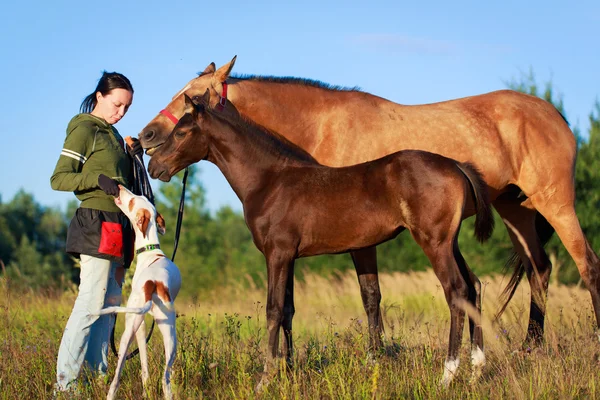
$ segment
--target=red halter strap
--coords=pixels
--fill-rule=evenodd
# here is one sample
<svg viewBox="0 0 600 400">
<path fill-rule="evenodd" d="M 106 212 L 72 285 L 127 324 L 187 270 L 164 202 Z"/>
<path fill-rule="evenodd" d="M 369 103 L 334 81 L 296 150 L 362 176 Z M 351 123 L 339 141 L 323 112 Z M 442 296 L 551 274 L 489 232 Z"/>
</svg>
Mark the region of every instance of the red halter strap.
<svg viewBox="0 0 600 400">
<path fill-rule="evenodd" d="M 222 94 L 220 97 L 217 107 L 219 111 L 223 111 L 225 104 L 226 106 L 227 98 L 227 84 L 226 82 L 222 82 L 222 85 L 223 89 Z"/>
<path fill-rule="evenodd" d="M 175 116 L 165 109 L 164 109 L 160 111 L 160 115 L 161 114 L 165 116 L 175 124 L 177 124 L 179 120 Z"/>
</svg>

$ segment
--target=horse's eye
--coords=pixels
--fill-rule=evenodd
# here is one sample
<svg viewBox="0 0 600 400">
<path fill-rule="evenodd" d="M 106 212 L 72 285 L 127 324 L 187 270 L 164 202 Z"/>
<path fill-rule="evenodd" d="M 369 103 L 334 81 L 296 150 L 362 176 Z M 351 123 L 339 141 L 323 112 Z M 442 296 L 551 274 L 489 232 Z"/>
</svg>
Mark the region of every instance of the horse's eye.
<svg viewBox="0 0 600 400">
<path fill-rule="evenodd" d="M 187 132 L 179 130 L 175 132 L 175 137 L 180 138 L 181 138 L 185 137 L 186 133 Z"/>
</svg>

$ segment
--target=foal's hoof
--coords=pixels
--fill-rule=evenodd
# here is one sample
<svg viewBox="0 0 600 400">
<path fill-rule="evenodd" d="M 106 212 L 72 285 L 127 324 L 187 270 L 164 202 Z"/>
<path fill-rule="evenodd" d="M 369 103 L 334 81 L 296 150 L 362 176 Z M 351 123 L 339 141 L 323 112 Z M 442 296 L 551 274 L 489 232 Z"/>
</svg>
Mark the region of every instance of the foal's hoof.
<svg viewBox="0 0 600 400">
<path fill-rule="evenodd" d="M 477 367 L 473 368 L 470 379 L 469 380 L 469 384 L 473 385 L 474 384 L 478 383 L 482 375 L 483 370 L 483 366 L 479 367 Z"/>
<path fill-rule="evenodd" d="M 259 395 L 263 393 L 271 381 L 272 378 L 273 377 L 266 373 L 263 373 L 261 379 L 255 388 L 255 394 Z"/>
<path fill-rule="evenodd" d="M 445 389 L 448 388 L 454 379 L 455 375 L 454 374 L 450 374 L 448 375 L 444 374 L 444 375 L 440 381 L 440 386 Z"/>
<path fill-rule="evenodd" d="M 445 388 L 449 387 L 451 383 L 454 379 L 458 371 L 459 363 L 458 359 L 454 360 L 447 360 L 444 365 L 444 373 L 442 378 L 440 382 L 440 385 Z"/>
<path fill-rule="evenodd" d="M 377 356 L 374 352 L 370 351 L 367 354 L 365 362 L 368 367 L 373 367 L 378 361 Z"/>
</svg>

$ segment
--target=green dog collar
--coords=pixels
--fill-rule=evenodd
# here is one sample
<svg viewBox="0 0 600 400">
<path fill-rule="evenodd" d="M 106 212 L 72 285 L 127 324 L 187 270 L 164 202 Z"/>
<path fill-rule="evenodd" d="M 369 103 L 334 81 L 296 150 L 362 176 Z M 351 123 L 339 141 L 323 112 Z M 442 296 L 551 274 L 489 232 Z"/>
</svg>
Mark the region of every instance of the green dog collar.
<svg viewBox="0 0 600 400">
<path fill-rule="evenodd" d="M 137 255 L 143 252 L 156 249 L 160 249 L 160 245 L 158 244 L 149 244 L 145 246 L 136 250 L 136 255 Z"/>
</svg>

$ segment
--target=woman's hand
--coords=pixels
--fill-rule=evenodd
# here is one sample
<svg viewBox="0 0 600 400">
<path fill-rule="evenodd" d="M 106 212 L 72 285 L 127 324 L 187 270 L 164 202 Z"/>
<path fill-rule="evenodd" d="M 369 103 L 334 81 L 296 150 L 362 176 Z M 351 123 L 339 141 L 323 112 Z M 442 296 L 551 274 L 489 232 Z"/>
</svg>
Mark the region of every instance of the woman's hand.
<svg viewBox="0 0 600 400">
<path fill-rule="evenodd" d="M 115 197 L 119 197 L 119 191 L 118 182 L 114 180 L 103 174 L 100 174 L 98 178 L 98 184 L 101 189 L 107 194 Z"/>
</svg>

